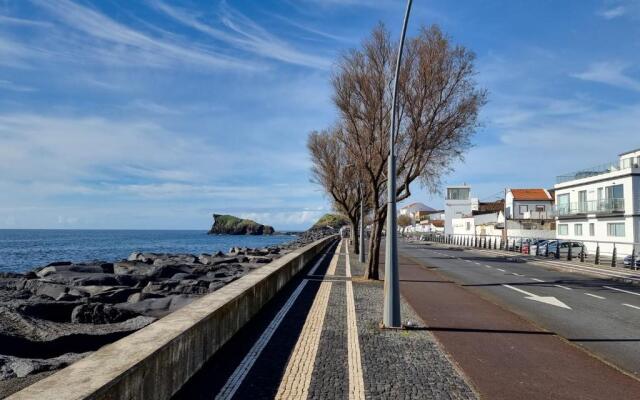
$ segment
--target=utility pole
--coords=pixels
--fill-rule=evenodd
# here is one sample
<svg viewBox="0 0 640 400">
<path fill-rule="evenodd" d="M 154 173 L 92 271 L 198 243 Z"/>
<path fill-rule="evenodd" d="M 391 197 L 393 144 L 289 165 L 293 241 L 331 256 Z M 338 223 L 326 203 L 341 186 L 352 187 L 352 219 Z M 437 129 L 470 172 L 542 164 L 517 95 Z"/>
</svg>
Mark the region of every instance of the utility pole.
<svg viewBox="0 0 640 400">
<path fill-rule="evenodd" d="M 396 116 L 396 101 L 398 89 L 398 80 L 402 57 L 402 53 L 412 1 L 408 0 L 402 30 L 399 46 L 394 81 L 392 101 L 390 145 L 388 161 L 387 186 L 388 197 L 387 206 L 387 219 L 385 253 L 384 299 L 383 318 L 383 328 L 401 328 L 399 281 L 397 246 L 396 185 L 395 137 L 397 129 Z"/>
<path fill-rule="evenodd" d="M 365 260 L 364 248 L 365 250 L 364 241 L 365 236 L 364 213 L 364 200 L 362 188 L 362 184 L 359 180 L 360 203 L 360 218 L 359 239 L 360 237 L 359 246 L 359 262 L 364 264 Z"/>
</svg>

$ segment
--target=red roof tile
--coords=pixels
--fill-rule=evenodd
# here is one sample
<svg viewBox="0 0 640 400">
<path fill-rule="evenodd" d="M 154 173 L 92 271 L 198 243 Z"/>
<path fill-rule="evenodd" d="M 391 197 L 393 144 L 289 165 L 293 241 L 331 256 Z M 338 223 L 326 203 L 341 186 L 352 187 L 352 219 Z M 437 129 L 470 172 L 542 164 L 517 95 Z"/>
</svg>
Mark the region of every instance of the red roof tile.
<svg viewBox="0 0 640 400">
<path fill-rule="evenodd" d="M 514 200 L 521 201 L 551 201 L 552 199 L 548 192 L 544 189 L 511 189 L 511 193 L 513 194 Z"/>
</svg>

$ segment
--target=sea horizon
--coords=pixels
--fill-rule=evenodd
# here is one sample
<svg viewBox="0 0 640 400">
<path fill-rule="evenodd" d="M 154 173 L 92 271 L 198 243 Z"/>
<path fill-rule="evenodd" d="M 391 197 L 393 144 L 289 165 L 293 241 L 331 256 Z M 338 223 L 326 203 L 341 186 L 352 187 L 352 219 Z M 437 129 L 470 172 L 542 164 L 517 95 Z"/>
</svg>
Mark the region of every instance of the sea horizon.
<svg viewBox="0 0 640 400">
<path fill-rule="evenodd" d="M 285 232 L 278 232 L 272 235 L 227 235 L 207 234 L 207 230 L 182 229 L 28 229 L 0 229 L 0 272 L 15 272 L 22 273 L 58 261 L 70 261 L 75 263 L 99 261 L 112 262 L 126 259 L 132 252 L 177 253 L 199 254 L 206 253 L 227 252 L 232 246 L 256 248 L 278 245 L 291 241 L 296 236 Z"/>
</svg>

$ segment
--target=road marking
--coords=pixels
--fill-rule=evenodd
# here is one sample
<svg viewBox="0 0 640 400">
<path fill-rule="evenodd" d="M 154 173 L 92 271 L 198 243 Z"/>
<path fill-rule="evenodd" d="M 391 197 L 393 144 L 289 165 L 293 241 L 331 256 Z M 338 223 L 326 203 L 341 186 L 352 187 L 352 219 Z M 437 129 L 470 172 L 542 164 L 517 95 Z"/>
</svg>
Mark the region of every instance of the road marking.
<svg viewBox="0 0 640 400">
<path fill-rule="evenodd" d="M 507 272 L 505 270 L 500 268 L 495 268 L 498 270 L 503 272 Z"/>
<path fill-rule="evenodd" d="M 640 310 L 640 307 L 633 305 L 625 303 L 622 304 L 622 305 L 636 309 Z"/>
<path fill-rule="evenodd" d="M 640 293 L 638 293 L 622 289 L 612 287 L 608 286 L 602 286 L 605 288 L 622 292 L 635 295 L 638 296 L 640 296 Z"/>
<path fill-rule="evenodd" d="M 342 239 L 338 245 L 338 247 L 335 253 L 334 254 L 327 271 L 327 275 L 335 275 L 336 269 L 338 262 L 338 260 L 344 239 Z"/>
<path fill-rule="evenodd" d="M 538 282 L 544 282 L 544 280 L 536 278 L 529 278 Z"/>
<path fill-rule="evenodd" d="M 363 373 L 358 333 L 353 287 L 352 280 L 346 281 L 347 325 L 348 355 L 349 391 L 349 400 L 365 400 Z M 348 246 L 347 245 L 346 266 L 346 276 L 351 277 L 351 270 Z"/>
<path fill-rule="evenodd" d="M 322 282 L 313 303 L 288 363 L 284 374 L 275 397 L 277 399 L 306 399 L 308 394 L 321 335 L 329 299 L 332 283 L 330 282 Z"/>
<path fill-rule="evenodd" d="M 597 295 L 589 293 L 585 293 L 587 292 L 583 293 L 588 296 L 589 296 L 600 299 L 604 299 L 606 298 L 598 295 Z"/>
<path fill-rule="evenodd" d="M 520 277 L 524 276 L 525 276 L 525 275 L 517 273 L 513 273 L 513 275 L 518 276 L 522 276 Z"/>
<path fill-rule="evenodd" d="M 488 265 L 483 265 L 487 268 L 494 268 L 492 266 Z"/>
<path fill-rule="evenodd" d="M 316 263 L 309 272 L 308 275 L 310 276 L 314 276 L 318 268 L 322 263 L 326 257 L 330 252 L 331 251 L 326 251 L 323 255 Z"/>
<path fill-rule="evenodd" d="M 526 299 L 540 302 L 571 310 L 571 307 L 570 307 L 555 297 L 549 296 L 540 296 L 512 286 L 511 285 L 503 284 L 502 286 L 521 293 L 527 295 Z"/>
<path fill-rule="evenodd" d="M 561 285 L 555 284 L 554 286 L 565 289 L 566 290 L 572 290 L 574 289 Z"/>
<path fill-rule="evenodd" d="M 478 262 L 473 262 L 478 265 L 482 265 L 482 264 Z"/>
<path fill-rule="evenodd" d="M 298 286 L 261 335 L 229 378 L 216 397 L 216 400 L 227 400 L 232 398 L 257 360 L 286 315 L 293 305 L 308 282 L 305 278 Z"/>
</svg>

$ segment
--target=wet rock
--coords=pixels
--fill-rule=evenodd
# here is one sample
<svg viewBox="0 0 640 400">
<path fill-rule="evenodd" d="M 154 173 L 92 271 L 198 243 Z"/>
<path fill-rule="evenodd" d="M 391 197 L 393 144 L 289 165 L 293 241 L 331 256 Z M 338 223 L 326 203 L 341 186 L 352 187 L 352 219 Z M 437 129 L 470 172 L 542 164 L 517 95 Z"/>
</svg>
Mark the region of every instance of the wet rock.
<svg viewBox="0 0 640 400">
<path fill-rule="evenodd" d="M 118 308 L 108 304 L 92 303 L 80 305 L 74 308 L 71 314 L 71 322 L 75 323 L 108 324 L 122 322 L 137 317 L 138 314 L 130 310 Z"/>
<path fill-rule="evenodd" d="M 38 279 L 33 279 L 27 281 L 23 288 L 38 296 L 44 296 L 48 297 L 52 299 L 56 299 L 67 292 L 68 288 L 66 285 Z"/>
<path fill-rule="evenodd" d="M 4 356 L 0 355 L 0 380 L 4 380 L 12 378 L 21 378 L 29 375 L 47 371 L 51 371 L 63 368 L 91 353 L 68 353 L 57 357 L 45 359 L 37 359 L 23 358 L 8 356 Z"/>
<path fill-rule="evenodd" d="M 115 304 L 116 303 L 126 302 L 129 297 L 133 294 L 139 291 L 139 289 L 133 288 L 113 288 L 113 289 L 100 292 L 90 297 L 91 301 L 96 302 Z"/>
<path fill-rule="evenodd" d="M 147 275 L 154 271 L 154 266 L 149 264 L 138 261 L 128 261 L 124 262 L 118 262 L 114 264 L 114 274 L 119 275 Z"/>
</svg>

